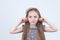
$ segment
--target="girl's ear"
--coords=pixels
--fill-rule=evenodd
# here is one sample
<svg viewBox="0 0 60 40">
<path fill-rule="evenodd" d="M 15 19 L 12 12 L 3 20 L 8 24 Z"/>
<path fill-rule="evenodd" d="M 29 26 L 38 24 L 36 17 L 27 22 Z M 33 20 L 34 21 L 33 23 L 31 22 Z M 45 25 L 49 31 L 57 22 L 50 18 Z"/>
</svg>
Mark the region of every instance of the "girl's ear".
<svg viewBox="0 0 60 40">
<path fill-rule="evenodd" d="M 38 21 L 41 22 L 40 18 L 39 17 Z"/>
<path fill-rule="evenodd" d="M 39 18 L 39 21 L 42 22 L 44 21 L 44 18 L 40 17 L 42 18 Z"/>
<path fill-rule="evenodd" d="M 28 21 L 28 18 L 26 16 L 26 21 Z"/>
</svg>

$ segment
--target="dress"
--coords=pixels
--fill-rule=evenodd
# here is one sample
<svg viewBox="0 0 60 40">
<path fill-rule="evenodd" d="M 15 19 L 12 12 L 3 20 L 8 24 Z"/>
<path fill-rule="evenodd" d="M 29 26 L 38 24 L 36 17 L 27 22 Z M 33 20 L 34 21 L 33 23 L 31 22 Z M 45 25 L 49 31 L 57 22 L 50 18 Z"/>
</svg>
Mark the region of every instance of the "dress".
<svg viewBox="0 0 60 40">
<path fill-rule="evenodd" d="M 25 40 L 37 40 L 37 27 L 33 28 L 29 28 L 29 31 L 27 35 L 27 39 Z"/>
<path fill-rule="evenodd" d="M 37 33 L 38 32 L 37 27 L 33 28 L 29 28 L 29 32 L 28 32 L 26 40 L 38 40 L 37 36 L 38 38 Z"/>
</svg>

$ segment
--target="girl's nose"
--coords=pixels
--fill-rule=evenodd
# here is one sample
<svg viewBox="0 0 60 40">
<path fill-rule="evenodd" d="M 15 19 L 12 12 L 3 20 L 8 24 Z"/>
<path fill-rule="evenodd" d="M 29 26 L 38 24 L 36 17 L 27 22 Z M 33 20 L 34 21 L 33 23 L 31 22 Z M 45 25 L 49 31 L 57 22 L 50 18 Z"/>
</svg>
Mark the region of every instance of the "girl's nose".
<svg viewBox="0 0 60 40">
<path fill-rule="evenodd" d="M 31 20 L 35 20 L 33 17 Z"/>
<path fill-rule="evenodd" d="M 34 16 L 33 15 L 31 20 L 35 20 Z"/>
</svg>

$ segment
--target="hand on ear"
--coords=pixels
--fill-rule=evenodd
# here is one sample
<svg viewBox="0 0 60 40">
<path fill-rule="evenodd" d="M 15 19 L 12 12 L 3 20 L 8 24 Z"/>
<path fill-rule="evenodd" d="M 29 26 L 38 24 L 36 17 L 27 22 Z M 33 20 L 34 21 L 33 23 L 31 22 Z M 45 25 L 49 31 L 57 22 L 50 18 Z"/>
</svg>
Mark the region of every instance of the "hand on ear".
<svg viewBox="0 0 60 40">
<path fill-rule="evenodd" d="M 41 22 L 45 22 L 45 19 L 41 17 L 42 18 L 39 18 L 40 23 Z"/>
<path fill-rule="evenodd" d="M 28 21 L 28 19 L 26 18 L 22 18 L 21 23 L 24 23 Z"/>
</svg>

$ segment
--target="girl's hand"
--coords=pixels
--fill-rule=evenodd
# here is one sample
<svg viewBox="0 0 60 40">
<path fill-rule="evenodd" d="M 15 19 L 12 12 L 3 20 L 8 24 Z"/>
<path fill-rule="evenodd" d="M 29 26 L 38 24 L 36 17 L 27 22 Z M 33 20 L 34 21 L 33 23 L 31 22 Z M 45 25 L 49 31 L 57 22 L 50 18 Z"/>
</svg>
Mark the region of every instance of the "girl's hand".
<svg viewBox="0 0 60 40">
<path fill-rule="evenodd" d="M 45 22 L 46 21 L 45 18 L 41 18 L 43 17 L 39 18 L 40 23 L 41 22 Z"/>
<path fill-rule="evenodd" d="M 28 21 L 28 19 L 27 18 L 23 18 L 22 20 L 21 18 L 21 23 L 24 23 Z"/>
</svg>

